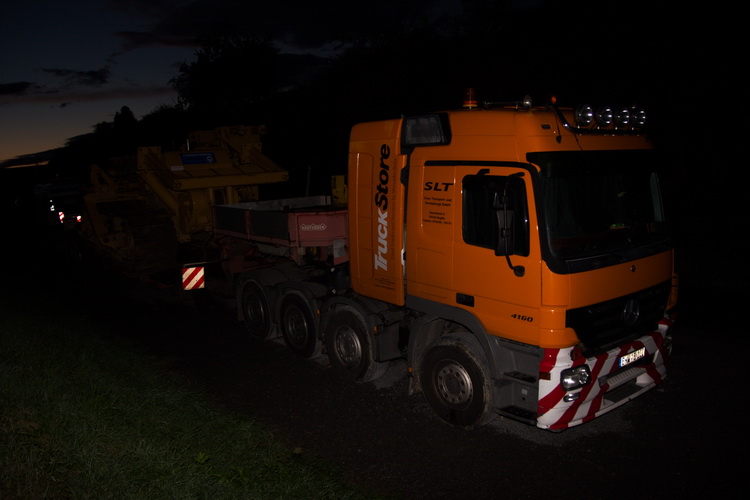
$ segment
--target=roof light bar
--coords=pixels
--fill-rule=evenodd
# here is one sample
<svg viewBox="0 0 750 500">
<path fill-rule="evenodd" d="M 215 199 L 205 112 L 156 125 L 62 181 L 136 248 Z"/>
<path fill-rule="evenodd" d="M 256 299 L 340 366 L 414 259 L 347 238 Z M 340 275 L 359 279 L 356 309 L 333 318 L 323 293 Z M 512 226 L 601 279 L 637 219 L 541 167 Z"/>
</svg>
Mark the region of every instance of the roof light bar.
<svg viewBox="0 0 750 500">
<path fill-rule="evenodd" d="M 576 108 L 574 112 L 574 126 L 579 132 L 602 131 L 637 131 L 643 128 L 646 123 L 646 114 L 643 109 L 632 107 L 625 107 L 615 108 L 608 106 L 603 106 L 595 108 L 590 105 L 581 105 Z"/>
</svg>

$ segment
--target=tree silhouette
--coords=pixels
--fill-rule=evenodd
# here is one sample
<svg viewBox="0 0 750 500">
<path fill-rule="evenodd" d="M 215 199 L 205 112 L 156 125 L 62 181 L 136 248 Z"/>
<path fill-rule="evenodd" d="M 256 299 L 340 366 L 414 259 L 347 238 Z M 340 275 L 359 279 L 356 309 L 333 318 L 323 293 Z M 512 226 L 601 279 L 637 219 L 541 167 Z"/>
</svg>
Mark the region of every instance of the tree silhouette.
<svg viewBox="0 0 750 500">
<path fill-rule="evenodd" d="M 227 34 L 217 32 L 202 39 L 202 48 L 196 52 L 196 58 L 194 62 L 182 64 L 179 75 L 170 82 L 178 94 L 178 103 L 185 109 L 205 120 L 217 124 L 223 121 L 234 121 L 246 113 L 249 108 L 262 102 L 277 90 L 279 65 L 278 52 L 269 41 L 253 35 L 243 35 Z"/>
</svg>

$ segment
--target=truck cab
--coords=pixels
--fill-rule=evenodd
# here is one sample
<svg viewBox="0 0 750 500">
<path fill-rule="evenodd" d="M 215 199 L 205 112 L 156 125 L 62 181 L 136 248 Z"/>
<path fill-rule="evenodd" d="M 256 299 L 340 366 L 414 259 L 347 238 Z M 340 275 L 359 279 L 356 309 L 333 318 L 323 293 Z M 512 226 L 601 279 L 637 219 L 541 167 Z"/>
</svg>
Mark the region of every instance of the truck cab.
<svg viewBox="0 0 750 500">
<path fill-rule="evenodd" d="M 351 134 L 349 170 L 349 217 L 351 281 L 354 292 L 409 311 L 407 356 L 413 392 L 423 391 L 430 405 L 445 420 L 464 427 L 479 424 L 498 413 L 553 430 L 580 424 L 614 408 L 655 386 L 666 376 L 666 364 L 671 346 L 667 311 L 674 303 L 673 248 L 660 195 L 660 162 L 644 129 L 644 113 L 631 108 L 565 109 L 522 102 L 484 106 L 356 125 Z"/>
</svg>

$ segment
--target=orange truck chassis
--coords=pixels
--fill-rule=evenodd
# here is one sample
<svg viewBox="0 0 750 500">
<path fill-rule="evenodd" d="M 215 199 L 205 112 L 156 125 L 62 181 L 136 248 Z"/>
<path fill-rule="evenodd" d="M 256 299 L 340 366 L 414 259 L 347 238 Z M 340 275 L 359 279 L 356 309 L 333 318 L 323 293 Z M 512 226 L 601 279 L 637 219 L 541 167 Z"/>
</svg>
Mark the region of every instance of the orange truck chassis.
<svg viewBox="0 0 750 500">
<path fill-rule="evenodd" d="M 239 314 L 252 337 L 260 340 L 281 336 L 295 354 L 307 358 L 326 354 L 334 370 L 357 382 L 368 382 L 382 375 L 391 360 L 406 358 L 411 393 L 421 392 L 437 415 L 450 424 L 468 428 L 484 424 L 499 414 L 555 431 L 583 423 L 628 402 L 665 379 L 671 344 L 669 312 L 677 300 L 672 244 L 659 190 L 660 163 L 644 129 L 645 114 L 633 108 L 561 109 L 554 105 L 532 107 L 531 102 L 474 104 L 472 99 L 463 109 L 355 125 L 350 138 L 346 206 L 331 204 L 328 199 L 295 199 L 216 206 L 215 233 L 223 248 L 223 271 L 232 283 Z"/>
</svg>

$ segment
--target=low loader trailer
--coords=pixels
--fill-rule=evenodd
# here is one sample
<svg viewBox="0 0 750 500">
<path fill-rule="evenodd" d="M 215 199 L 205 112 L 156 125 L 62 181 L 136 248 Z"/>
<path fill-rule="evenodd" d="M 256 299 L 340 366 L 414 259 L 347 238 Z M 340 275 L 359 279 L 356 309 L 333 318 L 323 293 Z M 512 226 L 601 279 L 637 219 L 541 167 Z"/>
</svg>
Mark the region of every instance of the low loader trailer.
<svg viewBox="0 0 750 500">
<path fill-rule="evenodd" d="M 632 108 L 533 106 L 530 101 L 476 105 L 471 97 L 462 109 L 359 124 L 351 132 L 346 183 L 336 177 L 336 191 L 347 196 L 278 200 L 217 205 L 214 211 L 214 231 L 221 250 L 221 269 L 236 299 L 238 315 L 254 340 L 281 337 L 295 354 L 306 359 L 326 354 L 333 369 L 355 382 L 369 382 L 383 374 L 392 359 L 405 359 L 410 393 L 423 393 L 431 408 L 447 423 L 466 428 L 484 425 L 499 414 L 550 430 L 560 430 L 589 421 L 628 402 L 665 380 L 672 343 L 670 313 L 676 302 L 676 277 L 673 267 L 673 248 L 660 193 L 660 162 L 643 127 L 646 114 Z M 203 264 L 184 268 L 186 288 L 206 286 Z"/>
</svg>

